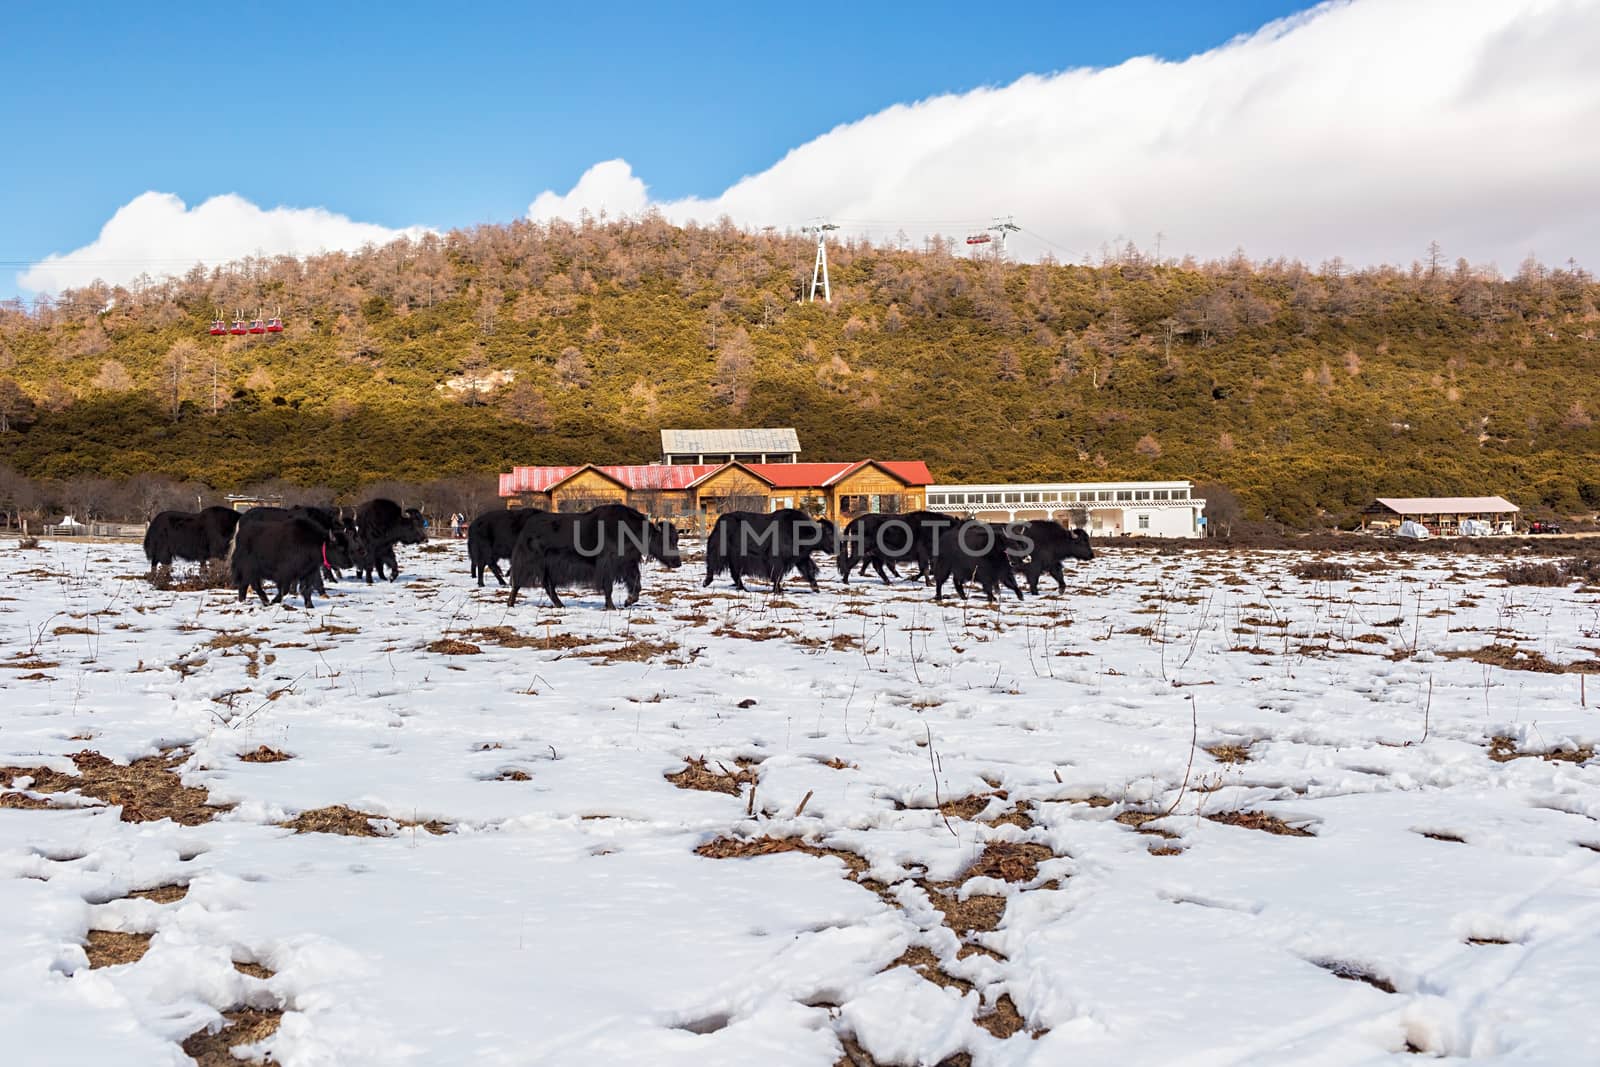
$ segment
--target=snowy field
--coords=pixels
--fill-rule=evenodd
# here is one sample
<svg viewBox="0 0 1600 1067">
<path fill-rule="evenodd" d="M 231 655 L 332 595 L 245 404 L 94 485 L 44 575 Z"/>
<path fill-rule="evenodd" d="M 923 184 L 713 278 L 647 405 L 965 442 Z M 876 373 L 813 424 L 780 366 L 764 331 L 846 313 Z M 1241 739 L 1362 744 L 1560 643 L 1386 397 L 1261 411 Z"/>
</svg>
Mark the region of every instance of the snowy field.
<svg viewBox="0 0 1600 1067">
<path fill-rule="evenodd" d="M 501 590 L 472 588 L 460 541 L 426 554 L 402 546 L 402 580 L 370 588 L 345 582 L 311 612 L 235 603 L 231 592 L 162 592 L 148 585 L 137 545 L 0 546 L 0 1031 L 7 1063 L 128 1065 L 268 1061 L 285 1065 L 506 1064 L 770 1065 L 1353 1064 L 1449 1057 L 1523 1064 L 1600 1064 L 1600 677 L 1600 599 L 1593 590 L 1507 587 L 1484 558 L 1351 556 L 1348 580 L 1301 580 L 1292 553 L 1108 551 L 1070 571 L 1067 595 L 939 607 L 921 586 L 827 581 L 819 595 L 700 590 L 700 568 L 647 569 L 641 604 L 609 614 L 587 593 L 552 611 L 539 591 L 508 613 Z"/>
</svg>

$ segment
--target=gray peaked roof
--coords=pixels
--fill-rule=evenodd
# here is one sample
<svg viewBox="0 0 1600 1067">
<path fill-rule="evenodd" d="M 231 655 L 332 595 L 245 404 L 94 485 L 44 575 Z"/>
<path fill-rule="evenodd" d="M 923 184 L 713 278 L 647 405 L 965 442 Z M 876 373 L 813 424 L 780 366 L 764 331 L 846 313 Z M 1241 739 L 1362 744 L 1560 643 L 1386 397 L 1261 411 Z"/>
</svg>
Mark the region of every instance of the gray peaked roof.
<svg viewBox="0 0 1600 1067">
<path fill-rule="evenodd" d="M 792 428 L 745 428 L 741 429 L 664 429 L 660 431 L 663 454 L 714 454 L 753 453 L 764 454 L 799 453 L 800 447 L 796 430 Z"/>
</svg>

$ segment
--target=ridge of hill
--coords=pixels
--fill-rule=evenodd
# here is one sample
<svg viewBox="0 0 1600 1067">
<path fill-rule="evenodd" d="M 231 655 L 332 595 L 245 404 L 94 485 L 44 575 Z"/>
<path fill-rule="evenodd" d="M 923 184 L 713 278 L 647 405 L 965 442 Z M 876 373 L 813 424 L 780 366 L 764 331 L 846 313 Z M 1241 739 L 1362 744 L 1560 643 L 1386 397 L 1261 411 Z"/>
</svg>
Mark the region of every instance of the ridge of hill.
<svg viewBox="0 0 1600 1067">
<path fill-rule="evenodd" d="M 795 425 L 808 457 L 925 459 L 940 480 L 1186 478 L 1232 486 L 1251 515 L 1298 525 L 1348 518 L 1374 495 L 1504 494 L 1525 507 L 1574 514 L 1600 508 L 1599 286 L 1586 272 L 1525 263 L 1512 279 L 1462 261 L 1351 271 L 1340 264 L 1155 262 L 1130 245 L 1093 266 L 964 259 L 939 238 L 916 250 L 846 241 L 831 247 L 833 304 L 799 302 L 815 246 L 801 236 L 677 225 L 646 219 L 488 226 L 346 254 L 247 261 L 171 279 L 72 290 L 34 308 L 0 305 L 0 461 L 33 478 L 172 476 L 225 489 L 273 478 L 345 489 L 370 481 L 490 473 L 516 464 L 650 461 L 660 426 Z M 208 337 L 215 309 L 281 309 L 286 332 L 264 337 Z"/>
</svg>

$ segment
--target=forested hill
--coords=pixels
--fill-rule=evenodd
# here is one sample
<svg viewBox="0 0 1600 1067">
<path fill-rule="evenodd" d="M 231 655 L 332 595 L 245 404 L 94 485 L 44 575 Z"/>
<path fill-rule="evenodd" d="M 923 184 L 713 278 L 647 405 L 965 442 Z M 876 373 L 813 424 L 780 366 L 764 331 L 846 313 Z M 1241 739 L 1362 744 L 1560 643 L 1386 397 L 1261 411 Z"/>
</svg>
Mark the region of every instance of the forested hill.
<svg viewBox="0 0 1600 1067">
<path fill-rule="evenodd" d="M 1409 268 L 1359 271 L 1285 263 L 1156 264 L 1130 248 L 1097 266 L 1015 265 L 966 258 L 939 241 L 917 250 L 842 244 L 831 247 L 833 304 L 796 302 L 815 247 L 800 237 L 645 221 L 493 226 L 346 255 L 250 261 L 173 280 L 64 292 L 52 306 L 0 310 L 0 460 L 35 478 L 122 477 L 153 471 L 226 489 L 275 477 L 345 489 L 380 478 L 426 479 L 530 463 L 650 460 L 660 426 L 796 425 L 808 458 L 925 458 L 941 480 L 1184 477 L 1232 485 L 1251 511 L 1298 525 L 1351 514 L 1375 494 L 1499 494 L 1569 514 L 1600 507 L 1599 286 L 1584 272 L 1526 265 L 1511 279 L 1437 257 Z M 216 307 L 284 317 L 281 336 L 216 338 L 205 333 Z"/>
</svg>

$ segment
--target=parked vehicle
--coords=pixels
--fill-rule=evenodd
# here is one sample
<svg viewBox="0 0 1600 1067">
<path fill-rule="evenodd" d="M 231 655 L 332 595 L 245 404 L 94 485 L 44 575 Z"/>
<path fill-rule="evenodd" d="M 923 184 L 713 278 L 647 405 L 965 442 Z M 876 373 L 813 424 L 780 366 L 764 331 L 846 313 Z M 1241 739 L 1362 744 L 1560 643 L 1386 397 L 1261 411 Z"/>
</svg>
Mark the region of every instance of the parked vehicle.
<svg viewBox="0 0 1600 1067">
<path fill-rule="evenodd" d="M 1563 532 L 1559 524 L 1551 521 L 1534 521 L 1529 525 L 1528 533 L 1533 535 L 1544 534 L 1559 534 Z"/>
</svg>

